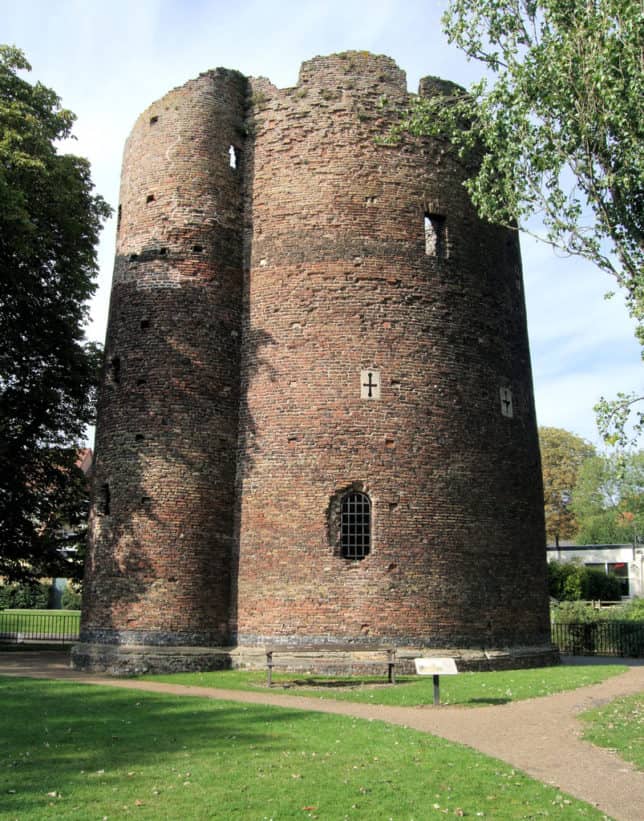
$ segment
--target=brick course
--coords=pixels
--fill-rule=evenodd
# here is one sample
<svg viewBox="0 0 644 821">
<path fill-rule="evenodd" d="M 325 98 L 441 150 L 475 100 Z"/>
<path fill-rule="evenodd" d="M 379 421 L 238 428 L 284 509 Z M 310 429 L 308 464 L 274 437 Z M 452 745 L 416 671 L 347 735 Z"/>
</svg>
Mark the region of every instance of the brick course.
<svg viewBox="0 0 644 821">
<path fill-rule="evenodd" d="M 479 649 L 535 647 L 542 660 L 551 657 L 546 590 L 542 494 L 519 250 L 516 235 L 478 220 L 462 187 L 463 168 L 444 146 L 431 140 L 404 140 L 392 147 L 379 142 L 408 102 L 404 73 L 387 57 L 353 52 L 307 61 L 295 88 L 277 89 L 270 82 L 219 69 L 175 89 L 141 115 L 125 148 L 117 253 L 96 444 L 95 495 L 78 666 L 93 666 L 82 645 L 258 646 L 267 643 Z M 373 542 L 367 558 L 348 562 L 339 551 L 338 500 L 351 487 L 370 494 Z M 361 369 L 378 370 L 382 398 L 367 401 L 360 396 Z M 436 221 L 441 238 L 425 250 L 425 215 Z M 421 83 L 421 94 L 440 93 L 452 85 L 429 77 Z M 502 415 L 500 392 L 510 388 L 513 416 Z"/>
</svg>

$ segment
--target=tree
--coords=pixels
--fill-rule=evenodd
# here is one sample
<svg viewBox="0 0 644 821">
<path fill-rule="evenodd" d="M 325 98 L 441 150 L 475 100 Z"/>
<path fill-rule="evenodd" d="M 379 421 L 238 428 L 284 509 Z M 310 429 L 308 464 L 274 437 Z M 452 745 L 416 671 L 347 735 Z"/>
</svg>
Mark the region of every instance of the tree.
<svg viewBox="0 0 644 821">
<path fill-rule="evenodd" d="M 17 73 L 31 68 L 22 52 L 14 47 L 0 46 L 0 269 L 2 280 L 0 299 L 0 576 L 18 579 L 62 570 L 65 560 L 59 549 L 70 529 L 82 519 L 87 499 L 86 483 L 75 463 L 85 426 L 92 420 L 99 359 L 97 347 L 83 340 L 89 300 L 95 288 L 96 260 L 95 247 L 103 218 L 111 212 L 102 198 L 93 194 L 88 161 L 75 156 L 57 153 L 56 142 L 70 135 L 74 114 L 62 108 L 57 94 L 39 83 L 30 84 Z"/>
<path fill-rule="evenodd" d="M 642 116 L 644 24 L 641 4 L 632 0 L 452 0 L 443 20 L 447 37 L 469 56 L 481 62 L 492 81 L 483 79 L 467 92 L 457 89 L 432 99 L 418 98 L 397 133 L 429 134 L 450 141 L 470 172 L 465 187 L 482 218 L 533 233 L 532 217 L 539 217 L 544 227 L 537 235 L 566 252 L 583 256 L 611 274 L 624 290 L 629 311 L 636 320 L 638 337 L 644 345 L 644 120 Z"/>
<path fill-rule="evenodd" d="M 640 452 L 621 459 L 615 453 L 608 456 L 595 456 L 585 461 L 580 469 L 574 493 L 572 508 L 579 525 L 576 541 L 581 544 L 598 544 L 631 542 L 644 532 L 644 453 Z"/>
<path fill-rule="evenodd" d="M 408 118 L 400 129 L 449 139 L 472 172 L 466 185 L 474 204 L 484 219 L 531 232 L 528 221 L 536 215 L 544 222 L 542 238 L 572 254 L 580 254 L 614 276 L 626 292 L 626 298 L 644 343 L 644 164 L 641 102 L 644 96 L 644 75 L 641 64 L 644 35 L 644 10 L 635 0 L 452 0 L 442 21 L 448 38 L 469 56 L 480 61 L 494 82 L 483 79 L 467 92 L 455 90 L 434 100 L 417 98 Z"/>
<path fill-rule="evenodd" d="M 599 431 L 607 445 L 617 447 L 621 452 L 635 447 L 644 431 L 644 412 L 641 407 L 644 397 L 635 393 L 626 393 L 620 392 L 615 399 L 609 400 L 602 396 L 594 407 Z"/>
<path fill-rule="evenodd" d="M 544 507 L 547 536 L 553 539 L 558 547 L 561 539 L 570 539 L 577 533 L 577 523 L 571 504 L 574 496 L 579 470 L 585 461 L 594 455 L 594 447 L 581 438 L 563 429 L 547 427 L 539 427 L 539 435 L 544 491 Z"/>
<path fill-rule="evenodd" d="M 467 189 L 482 218 L 529 232 L 570 253 L 585 257 L 613 276 L 624 292 L 640 343 L 644 345 L 644 119 L 642 115 L 644 26 L 641 4 L 632 0 L 452 0 L 443 20 L 447 37 L 469 56 L 481 62 L 489 77 L 467 91 L 455 89 L 439 98 L 417 99 L 397 133 L 431 134 L 452 142 L 468 169 Z M 599 430 L 607 444 L 632 447 L 644 430 L 643 396 L 621 393 L 613 400 L 602 397 L 595 408 Z M 541 232 L 534 227 L 533 216 L 542 222 Z"/>
</svg>

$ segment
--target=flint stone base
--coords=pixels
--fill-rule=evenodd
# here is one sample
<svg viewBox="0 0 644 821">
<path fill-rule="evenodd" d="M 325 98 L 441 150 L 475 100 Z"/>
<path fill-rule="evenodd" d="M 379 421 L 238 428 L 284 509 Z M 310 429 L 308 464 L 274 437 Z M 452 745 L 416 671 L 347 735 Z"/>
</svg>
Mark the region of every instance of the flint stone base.
<svg viewBox="0 0 644 821">
<path fill-rule="evenodd" d="M 71 665 L 76 670 L 99 672 L 116 677 L 157 673 L 196 672 L 231 669 L 266 670 L 266 647 L 206 647 L 97 644 L 79 643 L 72 648 Z M 456 648 L 435 650 L 424 648 L 396 648 L 396 674 L 415 674 L 414 658 L 450 657 L 455 659 L 459 672 L 503 670 L 552 666 L 560 663 L 559 651 L 552 644 L 535 647 L 518 647 L 490 650 L 477 650 Z M 327 648 L 301 653 L 286 646 L 282 651 L 275 647 L 274 663 L 276 671 L 301 672 L 332 675 L 377 674 L 376 666 L 382 661 L 383 676 L 387 670 L 386 653 L 371 649 L 349 651 Z"/>
<path fill-rule="evenodd" d="M 230 649 L 205 647 L 99 644 L 80 643 L 73 646 L 71 653 L 71 666 L 76 670 L 98 672 L 113 676 L 133 676 L 156 673 L 195 672 L 230 669 Z"/>
</svg>

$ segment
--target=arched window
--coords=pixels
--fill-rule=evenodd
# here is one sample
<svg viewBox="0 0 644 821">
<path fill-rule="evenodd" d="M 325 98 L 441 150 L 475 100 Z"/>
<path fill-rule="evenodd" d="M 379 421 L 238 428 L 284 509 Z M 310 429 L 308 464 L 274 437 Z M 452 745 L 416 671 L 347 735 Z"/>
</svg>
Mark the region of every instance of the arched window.
<svg viewBox="0 0 644 821">
<path fill-rule="evenodd" d="M 370 553 L 371 535 L 371 503 L 368 495 L 360 492 L 350 491 L 343 496 L 341 506 L 341 551 L 344 558 L 357 560 L 365 558 Z"/>
</svg>

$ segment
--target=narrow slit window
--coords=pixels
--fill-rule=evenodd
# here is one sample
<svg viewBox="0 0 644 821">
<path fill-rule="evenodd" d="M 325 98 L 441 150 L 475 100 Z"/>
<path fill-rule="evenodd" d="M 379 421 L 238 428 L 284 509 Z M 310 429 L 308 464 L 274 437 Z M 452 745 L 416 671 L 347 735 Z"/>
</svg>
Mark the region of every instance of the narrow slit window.
<svg viewBox="0 0 644 821">
<path fill-rule="evenodd" d="M 148 203 L 148 204 L 155 201 L 155 195 L 153 194 L 148 194 L 146 198 L 146 203 Z"/>
<path fill-rule="evenodd" d="M 120 382 L 121 361 L 119 356 L 113 356 L 109 362 L 108 372 L 108 376 L 109 380 L 112 384 L 119 384 Z"/>
<path fill-rule="evenodd" d="M 371 545 L 371 503 L 368 495 L 358 492 L 350 492 L 343 497 L 341 508 L 341 551 L 343 558 L 354 560 L 361 560 L 369 554 Z"/>
<path fill-rule="evenodd" d="M 117 232 L 121 231 L 120 230 L 122 217 L 122 205 L 118 204 L 117 217 Z"/>
<path fill-rule="evenodd" d="M 101 515 L 110 515 L 111 505 L 111 499 L 110 488 L 108 483 L 104 483 L 100 488 L 99 505 L 99 511 Z"/>
<path fill-rule="evenodd" d="M 424 220 L 425 252 L 427 256 L 431 256 L 438 259 L 444 259 L 446 255 L 446 224 L 445 216 L 426 212 Z"/>
<path fill-rule="evenodd" d="M 235 170 L 238 168 L 239 158 L 239 149 L 231 144 L 229 147 L 229 164 L 231 169 Z"/>
</svg>

